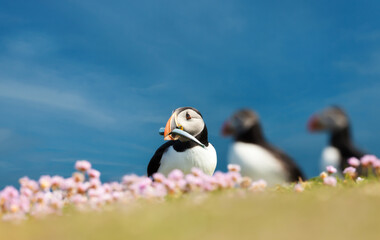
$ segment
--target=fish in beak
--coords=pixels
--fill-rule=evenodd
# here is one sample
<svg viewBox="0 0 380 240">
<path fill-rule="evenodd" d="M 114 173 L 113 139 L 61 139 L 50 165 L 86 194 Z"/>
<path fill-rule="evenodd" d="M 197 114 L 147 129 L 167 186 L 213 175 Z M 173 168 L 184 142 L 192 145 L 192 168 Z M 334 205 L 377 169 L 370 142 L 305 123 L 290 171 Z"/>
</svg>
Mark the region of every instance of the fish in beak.
<svg viewBox="0 0 380 240">
<path fill-rule="evenodd" d="M 181 137 L 185 138 L 196 143 L 202 147 L 205 148 L 206 146 L 193 136 L 187 132 L 183 130 L 183 127 L 178 123 L 177 118 L 177 114 L 178 113 L 174 112 L 169 119 L 166 124 L 165 128 L 160 128 L 159 133 L 159 134 L 164 136 L 164 140 L 177 140 Z"/>
</svg>

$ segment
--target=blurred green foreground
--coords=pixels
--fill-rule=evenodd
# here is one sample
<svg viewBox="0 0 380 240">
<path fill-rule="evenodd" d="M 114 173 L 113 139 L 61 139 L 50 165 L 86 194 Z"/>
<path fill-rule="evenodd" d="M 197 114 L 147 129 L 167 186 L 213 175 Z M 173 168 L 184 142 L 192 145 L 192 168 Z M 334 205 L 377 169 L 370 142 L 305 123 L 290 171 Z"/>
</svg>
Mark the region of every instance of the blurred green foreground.
<svg viewBox="0 0 380 240">
<path fill-rule="evenodd" d="M 54 240 L 85 239 L 229 239 L 355 239 L 380 239 L 380 183 L 364 183 L 354 187 L 319 187 L 308 189 L 301 193 L 290 191 L 272 191 L 261 193 L 250 193 L 244 194 L 235 191 L 205 195 L 194 195 L 159 203 L 141 202 L 116 207 L 100 212 L 80 212 L 67 210 L 63 216 L 48 217 L 43 219 L 31 219 L 18 224 L 4 222 L 0 222 L 0 239 L 5 240 L 27 239 L 38 240 L 50 239 Z"/>
</svg>

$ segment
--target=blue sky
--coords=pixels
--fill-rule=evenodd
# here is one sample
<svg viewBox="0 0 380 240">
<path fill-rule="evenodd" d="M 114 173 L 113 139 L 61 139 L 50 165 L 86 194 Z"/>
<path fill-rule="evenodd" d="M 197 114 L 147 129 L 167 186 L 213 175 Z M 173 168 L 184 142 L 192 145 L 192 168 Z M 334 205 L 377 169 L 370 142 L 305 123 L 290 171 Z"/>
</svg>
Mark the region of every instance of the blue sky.
<svg viewBox="0 0 380 240">
<path fill-rule="evenodd" d="M 294 157 L 309 177 L 318 174 L 318 162 L 322 148 L 326 143 L 326 135 L 311 135 L 306 130 L 306 121 L 313 112 L 331 104 L 338 104 L 345 108 L 351 117 L 356 143 L 369 152 L 380 155 L 380 106 L 380 3 L 376 1 L 251 1 L 103 1 L 1 1 L 0 21 L 0 186 L 16 183 L 18 178 L 26 175 L 35 178 L 43 174 L 57 174 L 68 176 L 72 171 L 75 160 L 86 159 L 103 172 L 103 180 L 116 180 L 126 173 L 144 174 L 147 165 L 156 148 L 164 142 L 157 129 L 165 124 L 173 109 L 188 105 L 198 108 L 203 114 L 210 133 L 210 139 L 218 153 L 218 169 L 225 170 L 227 149 L 230 140 L 220 138 L 219 131 L 222 122 L 237 109 L 244 107 L 254 108 L 260 114 L 268 139 Z"/>
</svg>

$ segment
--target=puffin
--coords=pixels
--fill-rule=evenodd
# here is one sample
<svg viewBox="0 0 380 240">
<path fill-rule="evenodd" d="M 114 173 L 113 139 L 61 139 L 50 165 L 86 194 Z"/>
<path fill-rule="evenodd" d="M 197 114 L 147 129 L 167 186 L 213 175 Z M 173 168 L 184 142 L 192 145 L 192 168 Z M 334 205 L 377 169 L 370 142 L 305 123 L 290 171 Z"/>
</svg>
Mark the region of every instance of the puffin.
<svg viewBox="0 0 380 240">
<path fill-rule="evenodd" d="M 327 132 L 329 135 L 329 145 L 322 150 L 321 165 L 322 170 L 325 170 L 326 166 L 334 166 L 342 172 L 347 166 L 349 168 L 348 159 L 352 157 L 360 158 L 366 154 L 364 152 L 355 146 L 351 132 L 351 128 L 349 118 L 343 109 L 337 106 L 330 106 L 321 111 L 316 113 L 311 116 L 308 122 L 308 128 L 311 133 L 320 132 Z M 362 169 L 358 169 L 360 173 Z"/>
<path fill-rule="evenodd" d="M 269 185 L 285 184 L 291 182 L 296 182 L 306 178 L 300 169 L 292 159 L 285 153 L 268 142 L 265 137 L 263 132 L 258 114 L 252 110 L 248 109 L 242 109 L 233 114 L 223 125 L 221 132 L 224 137 L 232 136 L 233 142 L 229 148 L 228 155 L 228 163 L 240 165 L 242 176 L 247 176 L 254 180 L 264 179 Z"/>
<path fill-rule="evenodd" d="M 158 148 L 149 162 L 147 169 L 147 174 L 150 178 L 156 172 L 167 175 L 175 169 L 178 169 L 185 173 L 189 173 L 193 167 L 198 168 L 206 174 L 211 176 L 214 172 L 217 164 L 217 156 L 216 151 L 212 144 L 208 140 L 208 133 L 206 125 L 200 112 L 196 109 L 192 107 L 181 107 L 174 110 L 165 127 L 160 129 L 160 135 L 163 135 L 164 139 L 168 141 Z"/>
</svg>

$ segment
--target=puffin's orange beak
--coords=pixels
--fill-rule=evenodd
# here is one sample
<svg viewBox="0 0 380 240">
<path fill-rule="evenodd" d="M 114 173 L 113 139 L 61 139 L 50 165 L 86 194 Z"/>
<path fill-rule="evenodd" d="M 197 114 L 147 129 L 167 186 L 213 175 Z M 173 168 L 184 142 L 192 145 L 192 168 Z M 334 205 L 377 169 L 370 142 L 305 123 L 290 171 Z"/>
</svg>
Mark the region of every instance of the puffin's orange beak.
<svg viewBox="0 0 380 240">
<path fill-rule="evenodd" d="M 169 135 L 171 132 L 175 127 L 175 125 L 172 129 L 172 118 L 175 117 L 175 113 L 173 113 L 167 122 L 166 127 L 165 125 L 164 136 L 164 140 L 176 140 L 170 135 Z"/>
<path fill-rule="evenodd" d="M 310 132 L 315 132 L 323 130 L 324 128 L 323 124 L 319 121 L 317 115 L 313 115 L 309 120 L 308 124 L 308 128 Z"/>
<path fill-rule="evenodd" d="M 226 136 L 225 137 L 233 134 L 233 130 L 229 121 L 227 121 L 229 120 L 225 121 L 222 127 L 221 132 L 222 136 Z"/>
</svg>

